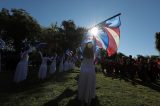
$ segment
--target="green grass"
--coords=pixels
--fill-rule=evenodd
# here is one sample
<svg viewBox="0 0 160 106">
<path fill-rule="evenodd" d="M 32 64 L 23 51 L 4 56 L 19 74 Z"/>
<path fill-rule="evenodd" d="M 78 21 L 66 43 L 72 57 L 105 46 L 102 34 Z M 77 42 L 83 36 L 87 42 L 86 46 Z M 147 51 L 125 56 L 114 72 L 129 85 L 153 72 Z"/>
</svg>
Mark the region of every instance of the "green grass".
<svg viewBox="0 0 160 106">
<path fill-rule="evenodd" d="M 39 81 L 37 77 L 37 72 L 32 72 L 29 74 L 30 76 L 27 80 L 27 81 L 22 83 L 16 86 L 13 82 L 12 84 L 11 80 L 13 76 L 14 75 L 8 72 L 4 72 L 0 73 L 0 106 L 76 106 L 80 104 L 78 100 L 76 99 L 77 93 L 77 81 L 74 79 L 80 71 L 76 70 L 73 72 L 61 73 L 57 73 L 53 76 L 49 76 L 45 81 Z M 97 96 L 94 103 L 94 106 L 160 106 L 160 92 L 156 90 L 154 90 L 148 87 L 137 84 L 138 85 L 133 85 L 129 82 L 122 80 L 117 79 L 113 79 L 109 77 L 105 77 L 102 73 L 97 73 L 96 78 L 96 94 Z"/>
</svg>

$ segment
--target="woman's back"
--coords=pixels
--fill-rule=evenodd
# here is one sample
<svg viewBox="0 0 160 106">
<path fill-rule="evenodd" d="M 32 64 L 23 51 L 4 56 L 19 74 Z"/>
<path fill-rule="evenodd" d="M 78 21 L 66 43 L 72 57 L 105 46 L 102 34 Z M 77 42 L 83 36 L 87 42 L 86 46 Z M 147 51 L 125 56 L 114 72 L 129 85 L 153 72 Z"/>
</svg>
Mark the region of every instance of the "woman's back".
<svg viewBox="0 0 160 106">
<path fill-rule="evenodd" d="M 95 73 L 94 58 L 94 53 L 93 46 L 90 46 L 86 45 L 85 49 L 84 47 L 83 55 L 83 59 L 81 63 L 81 67 L 79 76 L 78 87 L 78 96 L 79 100 L 83 101 L 81 102 L 86 102 L 86 103 L 90 104 L 91 101 L 94 97 L 95 99 L 95 87 L 96 77 Z"/>
</svg>

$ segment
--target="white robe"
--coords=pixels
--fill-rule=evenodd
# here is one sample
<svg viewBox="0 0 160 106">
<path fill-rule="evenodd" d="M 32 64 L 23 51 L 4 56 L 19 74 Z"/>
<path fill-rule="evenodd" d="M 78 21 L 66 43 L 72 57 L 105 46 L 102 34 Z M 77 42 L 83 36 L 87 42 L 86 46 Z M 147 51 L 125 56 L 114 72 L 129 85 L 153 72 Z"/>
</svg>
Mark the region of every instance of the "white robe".
<svg viewBox="0 0 160 106">
<path fill-rule="evenodd" d="M 86 101 L 85 102 L 90 104 L 91 101 L 94 97 L 95 99 L 96 91 L 95 93 L 96 87 L 96 77 L 95 68 L 94 61 L 94 57 L 92 58 L 87 58 L 83 57 L 83 59 L 81 63 L 79 78 L 78 83 L 78 99 L 82 101 Z M 94 40 L 93 51 L 94 54 L 95 52 L 96 44 Z"/>
<path fill-rule="evenodd" d="M 39 74 L 38 75 L 39 79 L 45 79 L 47 74 L 47 62 L 49 58 L 48 57 L 44 57 L 43 56 L 42 61 L 39 71 Z"/>
<path fill-rule="evenodd" d="M 96 82 L 96 76 L 95 72 L 94 59 L 90 59 L 84 58 L 82 61 L 80 69 L 80 71 L 78 85 L 78 96 L 79 100 L 84 101 L 87 103 L 90 103 L 91 101 L 91 99 L 95 98 L 95 94 Z"/>
<path fill-rule="evenodd" d="M 51 64 L 49 72 L 51 74 L 55 73 L 56 69 L 56 58 L 54 58 Z"/>
<path fill-rule="evenodd" d="M 14 76 L 14 82 L 18 83 L 24 80 L 26 80 L 28 71 L 28 60 L 29 58 L 28 51 L 26 51 L 22 53 L 20 62 L 17 64 L 16 70 Z"/>
</svg>

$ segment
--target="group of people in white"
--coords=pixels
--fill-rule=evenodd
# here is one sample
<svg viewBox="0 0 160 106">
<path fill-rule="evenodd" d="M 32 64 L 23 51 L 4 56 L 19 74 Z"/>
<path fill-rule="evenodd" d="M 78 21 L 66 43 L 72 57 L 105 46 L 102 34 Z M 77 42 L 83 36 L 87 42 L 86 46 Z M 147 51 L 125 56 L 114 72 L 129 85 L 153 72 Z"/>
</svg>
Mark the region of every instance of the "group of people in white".
<svg viewBox="0 0 160 106">
<path fill-rule="evenodd" d="M 92 99 L 95 98 L 96 79 L 95 68 L 94 62 L 95 56 L 95 47 L 92 42 L 87 42 L 84 46 L 82 56 L 83 54 L 83 58 L 81 62 L 80 72 L 78 82 L 78 99 L 83 102 L 80 103 L 86 103 L 90 104 Z M 24 80 L 26 80 L 27 76 L 28 69 L 28 65 L 29 53 L 32 52 L 31 49 L 27 49 L 29 50 L 25 50 L 21 55 L 21 57 L 20 61 L 17 66 L 14 77 L 14 82 L 18 83 Z M 39 51 L 40 56 L 42 61 L 39 69 L 38 76 L 39 79 L 45 79 L 47 75 L 48 60 L 49 61 L 51 61 L 51 63 L 49 71 L 50 74 L 54 74 L 55 73 L 57 69 L 56 65 L 57 59 L 57 54 L 54 55 L 54 57 L 48 57 L 45 53 L 43 54 Z M 71 69 L 74 69 L 75 65 L 75 62 L 74 57 L 70 56 L 67 56 L 66 58 L 66 53 L 64 53 L 62 57 L 61 55 L 61 60 L 58 68 L 59 72 L 67 71 Z"/>
<path fill-rule="evenodd" d="M 61 61 L 59 66 L 57 69 L 56 65 L 57 67 L 57 54 L 55 53 L 56 54 L 52 57 L 46 56 L 48 55 L 44 53 L 44 55 L 41 51 L 37 52 L 39 53 L 42 61 L 40 66 L 38 74 L 38 78 L 42 80 L 47 78 L 47 73 L 49 70 L 49 74 L 54 74 L 58 68 L 60 72 L 67 71 L 75 68 L 75 59 L 73 56 L 69 55 L 66 55 L 65 52 L 62 58 L 61 56 Z M 30 48 L 23 51 L 20 56 L 21 56 L 19 63 L 17 65 L 15 72 L 13 81 L 16 83 L 22 82 L 22 81 L 26 80 L 28 71 L 28 65 L 29 57 L 29 53 L 33 52 L 31 47 Z M 51 63 L 49 69 L 47 69 L 48 67 L 48 61 L 52 62 Z"/>
</svg>

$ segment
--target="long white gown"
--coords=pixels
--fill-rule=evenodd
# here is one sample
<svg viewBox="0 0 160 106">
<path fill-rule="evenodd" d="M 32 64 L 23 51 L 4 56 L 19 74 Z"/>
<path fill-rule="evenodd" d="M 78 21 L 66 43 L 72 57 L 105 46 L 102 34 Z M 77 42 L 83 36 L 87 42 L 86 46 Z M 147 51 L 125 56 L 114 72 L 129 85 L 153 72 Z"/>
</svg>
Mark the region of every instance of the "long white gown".
<svg viewBox="0 0 160 106">
<path fill-rule="evenodd" d="M 26 79 L 27 78 L 28 68 L 28 64 L 29 54 L 28 56 L 29 51 L 26 51 L 22 53 L 20 62 L 18 63 L 16 69 L 14 77 L 14 82 L 18 83 Z"/>
<path fill-rule="evenodd" d="M 40 51 L 41 59 L 42 57 L 42 62 L 40 66 L 38 75 L 39 79 L 45 79 L 47 74 L 47 61 L 51 59 L 48 57 L 43 57 Z"/>
<path fill-rule="evenodd" d="M 54 74 L 56 70 L 56 56 L 52 61 L 49 72 L 50 74 Z"/>
<path fill-rule="evenodd" d="M 94 57 L 92 58 L 86 58 L 84 57 L 81 63 L 80 70 L 79 78 L 78 83 L 78 99 L 82 101 L 85 101 L 86 103 L 90 103 L 93 98 L 95 98 L 96 82 L 96 77 L 95 68 L 94 61 Z M 93 51 L 95 51 L 95 47 L 94 46 Z"/>
<path fill-rule="evenodd" d="M 96 80 L 95 68 L 94 63 L 94 59 L 90 59 L 84 58 L 82 61 L 80 69 L 80 72 L 78 86 L 78 96 L 79 100 L 83 101 L 83 99 L 86 103 L 90 103 L 92 98 L 95 98 L 95 94 Z"/>
</svg>

